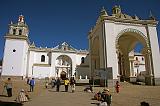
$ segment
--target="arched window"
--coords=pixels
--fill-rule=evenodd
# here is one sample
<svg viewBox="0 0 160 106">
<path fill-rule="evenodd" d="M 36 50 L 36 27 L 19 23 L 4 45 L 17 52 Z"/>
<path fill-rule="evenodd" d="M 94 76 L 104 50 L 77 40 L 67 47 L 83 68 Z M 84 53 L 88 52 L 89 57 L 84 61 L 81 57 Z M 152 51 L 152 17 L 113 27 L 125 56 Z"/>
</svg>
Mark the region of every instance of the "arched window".
<svg viewBox="0 0 160 106">
<path fill-rule="evenodd" d="M 41 62 L 45 62 L 45 56 L 43 54 L 41 57 Z"/>
<path fill-rule="evenodd" d="M 17 34 L 16 33 L 16 29 L 13 29 L 13 35 Z"/>
<path fill-rule="evenodd" d="M 138 60 L 138 57 L 136 57 L 136 60 Z"/>
<path fill-rule="evenodd" d="M 142 61 L 144 61 L 144 58 L 142 56 Z"/>
<path fill-rule="evenodd" d="M 84 57 L 81 58 L 81 63 L 84 63 Z"/>
<path fill-rule="evenodd" d="M 22 30 L 20 28 L 19 33 L 19 35 L 22 35 Z"/>
</svg>

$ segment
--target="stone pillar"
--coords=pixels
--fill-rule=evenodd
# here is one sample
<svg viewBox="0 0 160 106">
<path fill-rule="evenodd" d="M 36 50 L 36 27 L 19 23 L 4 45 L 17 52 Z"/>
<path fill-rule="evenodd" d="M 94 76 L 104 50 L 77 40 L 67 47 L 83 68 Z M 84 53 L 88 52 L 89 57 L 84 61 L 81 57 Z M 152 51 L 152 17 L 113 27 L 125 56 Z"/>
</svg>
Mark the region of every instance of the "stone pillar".
<svg viewBox="0 0 160 106">
<path fill-rule="evenodd" d="M 130 61 L 130 76 L 134 76 L 132 74 L 132 61 L 130 59 L 129 63 Z"/>
<path fill-rule="evenodd" d="M 122 81 L 123 83 L 124 80 L 122 74 L 123 76 L 123 68 L 122 57 L 121 52 L 119 48 L 119 45 L 116 45 L 116 50 L 118 62 L 118 76 L 117 74 L 118 81 Z"/>
<path fill-rule="evenodd" d="M 147 49 L 147 53 L 145 54 L 146 60 L 146 62 L 145 62 L 147 66 L 146 67 L 147 71 L 147 75 L 145 77 L 145 81 L 146 85 L 153 85 L 153 79 L 154 81 L 153 77 L 153 73 L 151 61 L 152 61 L 151 58 L 151 53 L 150 49 Z"/>
<path fill-rule="evenodd" d="M 136 82 L 137 78 L 138 77 L 134 76 L 133 61 L 134 60 L 130 60 L 130 82 Z"/>
<path fill-rule="evenodd" d="M 149 75 L 152 76 L 153 76 L 153 73 L 151 61 L 152 61 L 151 58 L 151 52 L 152 51 L 148 50 L 147 55 L 149 63 L 149 67 L 150 71 L 149 69 Z"/>
</svg>

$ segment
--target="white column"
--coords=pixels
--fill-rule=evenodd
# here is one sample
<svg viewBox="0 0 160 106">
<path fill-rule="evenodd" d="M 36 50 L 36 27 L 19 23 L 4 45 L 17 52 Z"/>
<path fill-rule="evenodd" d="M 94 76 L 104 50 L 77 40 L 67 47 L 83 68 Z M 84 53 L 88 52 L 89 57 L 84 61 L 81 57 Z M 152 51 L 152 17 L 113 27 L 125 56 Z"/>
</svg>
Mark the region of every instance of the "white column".
<svg viewBox="0 0 160 106">
<path fill-rule="evenodd" d="M 133 61 L 131 61 L 132 69 L 132 76 L 134 76 L 134 72 Z"/>
<path fill-rule="evenodd" d="M 130 78 L 132 75 L 132 61 L 128 61 L 130 62 Z"/>
<path fill-rule="evenodd" d="M 80 74 L 79 79 L 81 79 L 81 75 Z"/>
</svg>

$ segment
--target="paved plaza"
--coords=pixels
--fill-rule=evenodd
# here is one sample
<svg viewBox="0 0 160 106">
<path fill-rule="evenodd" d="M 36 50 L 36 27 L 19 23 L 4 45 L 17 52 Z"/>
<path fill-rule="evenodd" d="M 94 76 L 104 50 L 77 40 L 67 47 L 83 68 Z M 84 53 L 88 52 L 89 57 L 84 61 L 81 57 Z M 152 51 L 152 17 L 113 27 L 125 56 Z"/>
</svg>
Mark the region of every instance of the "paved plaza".
<svg viewBox="0 0 160 106">
<path fill-rule="evenodd" d="M 89 93 L 83 92 L 84 86 L 76 86 L 76 92 L 72 94 L 69 88 L 69 92 L 64 92 L 64 86 L 62 85 L 60 89 L 60 92 L 56 92 L 55 89 L 51 89 L 51 88 L 46 89 L 44 86 L 44 82 L 40 81 L 36 81 L 35 91 L 33 92 L 29 92 L 31 99 L 29 102 L 26 102 L 22 105 L 25 106 L 98 106 L 96 105 L 100 102 L 92 99 L 94 95 L 94 93 Z M 110 88 L 110 92 L 111 92 L 113 98 L 112 101 L 112 106 L 140 106 L 140 102 L 145 101 L 149 103 L 150 105 L 151 106 L 160 106 L 160 86 L 151 86 L 137 85 L 133 85 L 126 82 L 122 82 L 121 85 L 120 93 L 119 94 L 115 93 L 114 89 L 112 88 Z M 4 91 L 3 93 L 3 83 L 1 80 L 0 85 L 0 106 L 4 106 L 2 105 L 4 102 L 9 103 L 9 101 L 12 105 L 3 105 L 6 106 L 15 106 L 14 103 L 16 101 L 14 101 L 19 92 L 22 88 L 26 90 L 29 90 L 29 86 L 27 85 L 25 81 L 21 81 L 18 80 L 14 81 L 13 82 L 13 96 L 11 97 L 6 97 L 6 92 Z M 94 87 L 94 92 L 98 92 L 100 89 L 102 92 L 103 88 L 103 87 Z"/>
</svg>

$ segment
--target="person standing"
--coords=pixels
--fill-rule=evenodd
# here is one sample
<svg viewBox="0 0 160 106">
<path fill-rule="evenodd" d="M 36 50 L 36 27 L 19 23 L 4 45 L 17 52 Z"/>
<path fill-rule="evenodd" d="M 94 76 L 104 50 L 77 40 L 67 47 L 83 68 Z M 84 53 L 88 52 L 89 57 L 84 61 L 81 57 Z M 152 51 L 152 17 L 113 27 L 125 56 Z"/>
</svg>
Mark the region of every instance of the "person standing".
<svg viewBox="0 0 160 106">
<path fill-rule="evenodd" d="M 11 97 L 12 95 L 12 83 L 11 78 L 7 78 L 9 79 L 5 82 L 5 86 L 4 87 L 6 88 L 8 97 Z"/>
<path fill-rule="evenodd" d="M 58 78 L 56 81 L 56 91 L 59 92 L 59 90 L 61 83 L 60 79 Z"/>
<path fill-rule="evenodd" d="M 72 93 L 75 92 L 75 85 L 76 81 L 75 81 L 74 77 L 71 77 L 70 81 L 70 85 L 71 87 Z"/>
<path fill-rule="evenodd" d="M 116 93 L 119 93 L 120 89 L 120 86 L 119 81 L 116 81 L 116 83 L 115 87 Z"/>
<path fill-rule="evenodd" d="M 35 81 L 33 77 L 30 81 L 30 92 L 33 92 L 34 91 Z"/>
<path fill-rule="evenodd" d="M 48 88 L 49 82 L 48 80 L 45 80 L 45 88 Z"/>
<path fill-rule="evenodd" d="M 51 87 L 54 88 L 55 86 L 56 81 L 55 78 L 52 78 L 51 83 Z"/>
<path fill-rule="evenodd" d="M 27 78 L 27 83 L 29 86 L 30 82 L 30 78 Z"/>
<path fill-rule="evenodd" d="M 67 77 L 64 81 L 65 88 L 65 92 L 68 92 L 69 80 Z"/>
</svg>

